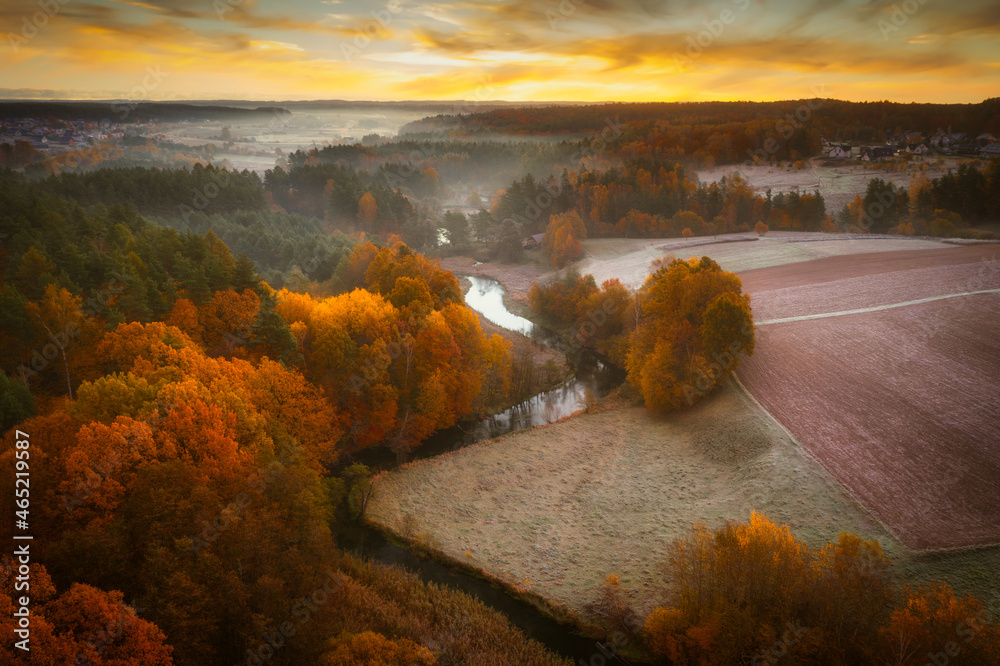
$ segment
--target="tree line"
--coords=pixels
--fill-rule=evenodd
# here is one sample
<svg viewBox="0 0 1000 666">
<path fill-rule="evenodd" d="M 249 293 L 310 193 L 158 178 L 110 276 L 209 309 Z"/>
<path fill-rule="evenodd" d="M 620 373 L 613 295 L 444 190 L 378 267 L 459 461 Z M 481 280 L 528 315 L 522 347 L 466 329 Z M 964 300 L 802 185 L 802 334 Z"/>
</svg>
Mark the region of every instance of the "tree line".
<svg viewBox="0 0 1000 666">
<path fill-rule="evenodd" d="M 892 576 L 891 562 L 876 540 L 865 540 L 853 533 L 841 533 L 836 540 L 816 549 L 795 538 L 787 525 L 778 524 L 755 512 L 747 521 L 731 521 L 713 530 L 702 524 L 694 525 L 689 534 L 672 541 L 660 569 L 663 589 L 656 607 L 644 618 L 636 616 L 618 580 L 612 575 L 604 584 L 597 610 L 616 631 L 639 635 L 647 652 L 660 664 L 800 663 L 834 665 L 890 663 L 905 666 L 931 664 L 990 664 L 1000 662 L 1000 625 L 981 599 L 959 595 L 942 581 L 901 587 Z"/>
</svg>

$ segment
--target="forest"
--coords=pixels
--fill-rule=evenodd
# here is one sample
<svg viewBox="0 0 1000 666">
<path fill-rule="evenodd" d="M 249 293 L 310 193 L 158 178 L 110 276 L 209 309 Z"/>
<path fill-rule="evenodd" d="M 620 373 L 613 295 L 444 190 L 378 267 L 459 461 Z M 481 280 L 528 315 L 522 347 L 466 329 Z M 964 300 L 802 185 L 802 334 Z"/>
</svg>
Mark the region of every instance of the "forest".
<svg viewBox="0 0 1000 666">
<path fill-rule="evenodd" d="M 530 135 L 589 133 L 599 132 L 613 123 L 636 129 L 639 136 L 655 127 L 676 127 L 680 130 L 698 128 L 706 132 L 696 139 L 697 144 L 714 137 L 713 141 L 726 142 L 729 131 L 758 127 L 774 127 L 774 122 L 795 114 L 804 103 L 813 102 L 809 122 L 819 134 L 831 139 L 872 141 L 891 133 L 913 129 L 929 134 L 939 128 L 959 132 L 983 132 L 1000 133 L 1000 98 L 993 97 L 976 104 L 904 104 L 888 102 L 853 102 L 819 98 L 770 102 L 726 101 L 722 102 L 628 103 L 502 108 L 458 115 L 438 115 L 410 123 L 402 128 L 401 134 L 418 137 L 424 134 L 452 131 L 468 134 L 504 133 Z M 759 145 L 747 145 L 755 150 Z"/>
<path fill-rule="evenodd" d="M 129 102 L 130 110 L 123 122 L 138 123 L 154 120 L 161 121 L 222 120 L 241 118 L 248 119 L 286 115 L 291 112 L 280 107 L 262 106 L 251 108 L 215 105 L 143 101 Z M 100 121 L 111 118 L 118 119 L 121 115 L 121 103 L 78 101 L 40 101 L 0 101 L 0 119 L 31 117 L 42 119 Z"/>
<path fill-rule="evenodd" d="M 262 281 L 248 256 L 234 256 L 214 232 L 196 233 L 154 226 L 130 204 L 158 212 L 170 194 L 130 201 L 128 187 L 141 172 L 92 173 L 88 182 L 63 177 L 39 183 L 6 173 L 3 199 L 2 412 L 4 465 L 29 464 L 32 472 L 30 523 L 39 540 L 32 569 L 33 663 L 367 663 L 562 663 L 511 627 L 506 619 L 463 594 L 423 583 L 410 573 L 363 561 L 336 548 L 336 527 L 356 511 L 371 473 L 351 458 L 366 447 L 386 446 L 401 457 L 434 430 L 521 399 L 513 395 L 510 342 L 483 334 L 475 314 L 464 305 L 456 278 L 399 241 L 346 243 L 334 294 L 276 291 Z M 15 561 L 4 556 L 4 632 L 13 635 Z M 210 175 L 180 172 L 157 180 L 167 193 L 171 183 Z M 291 214 L 243 210 L 215 215 L 255 213 L 283 225 Z M 13 477 L 4 476 L 5 506 L 13 499 Z M 125 203 L 105 206 L 111 191 L 122 192 Z M 4 662 L 13 660 L 12 646 L 3 644 Z"/>
</svg>

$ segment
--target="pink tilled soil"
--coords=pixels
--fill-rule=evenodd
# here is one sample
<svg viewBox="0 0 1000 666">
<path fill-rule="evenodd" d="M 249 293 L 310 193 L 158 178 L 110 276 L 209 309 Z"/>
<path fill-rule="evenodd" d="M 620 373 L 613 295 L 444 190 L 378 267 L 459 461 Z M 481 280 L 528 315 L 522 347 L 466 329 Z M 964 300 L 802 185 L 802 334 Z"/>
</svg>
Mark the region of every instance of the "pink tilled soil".
<svg viewBox="0 0 1000 666">
<path fill-rule="evenodd" d="M 868 312 L 759 325 L 756 354 L 742 363 L 737 375 L 748 389 L 834 477 L 868 508 L 908 547 L 919 551 L 1000 543 L 1000 293 L 971 294 L 899 307 L 885 307 L 911 300 L 1000 288 L 999 249 L 996 245 L 936 250 L 893 252 L 829 258 L 743 272 L 744 286 L 753 296 L 756 321 L 821 314 L 861 308 L 884 308 Z"/>
</svg>

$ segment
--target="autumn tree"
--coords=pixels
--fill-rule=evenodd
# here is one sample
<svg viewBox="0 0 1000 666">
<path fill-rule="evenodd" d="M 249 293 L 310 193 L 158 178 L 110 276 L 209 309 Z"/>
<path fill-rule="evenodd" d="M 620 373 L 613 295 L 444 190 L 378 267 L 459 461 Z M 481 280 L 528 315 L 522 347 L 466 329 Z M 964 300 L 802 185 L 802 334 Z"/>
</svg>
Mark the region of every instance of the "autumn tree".
<svg viewBox="0 0 1000 666">
<path fill-rule="evenodd" d="M 775 524 L 755 512 L 747 523 L 731 522 L 713 531 L 700 524 L 694 526 L 689 536 L 673 541 L 662 568 L 668 587 L 667 601 L 647 618 L 645 633 L 654 654 L 662 659 L 707 663 L 732 663 L 745 655 L 761 654 L 784 635 L 787 653 L 801 656 L 811 654 L 814 647 L 802 626 L 809 603 L 813 572 L 811 550 L 792 536 L 788 527 Z M 789 626 L 795 629 L 789 636 Z"/>
<path fill-rule="evenodd" d="M 570 269 L 562 278 L 543 285 L 534 282 L 529 291 L 529 303 L 534 313 L 549 326 L 563 333 L 573 349 L 592 348 L 607 353 L 619 345 L 618 337 L 625 331 L 625 318 L 632 300 L 632 294 L 616 279 L 607 280 L 598 288 L 592 275 L 581 276 Z"/>
<path fill-rule="evenodd" d="M 327 650 L 320 658 L 318 663 L 322 666 L 435 666 L 439 662 L 427 648 L 404 638 L 392 640 L 381 634 L 368 631 L 358 634 L 344 634 L 330 641 Z"/>
<path fill-rule="evenodd" d="M 193 340 L 200 341 L 201 337 L 202 326 L 199 321 L 199 313 L 198 309 L 193 302 L 189 299 L 182 297 L 176 300 L 173 307 L 164 322 L 170 326 L 175 326 L 186 334 Z"/>
<path fill-rule="evenodd" d="M 65 289 L 50 284 L 45 287 L 43 298 L 37 303 L 28 303 L 27 308 L 28 314 L 39 328 L 41 333 L 39 337 L 45 341 L 45 348 L 52 347 L 61 358 L 66 380 L 67 393 L 72 399 L 73 393 L 69 362 L 66 356 L 81 332 L 84 322 L 84 316 L 81 310 L 81 299 L 75 296 Z"/>
<path fill-rule="evenodd" d="M 34 400 L 27 386 L 21 381 L 15 378 L 9 377 L 0 369 L 0 432 L 5 432 L 10 428 L 20 423 L 34 414 L 35 410 Z"/>
<path fill-rule="evenodd" d="M 364 448 L 379 443 L 389 446 L 401 458 L 414 446 L 436 430 L 450 426 L 477 408 L 485 374 L 505 371 L 507 347 L 487 344 L 476 314 L 463 304 L 457 279 L 436 262 L 411 251 L 404 243 L 395 241 L 390 247 L 356 249 L 349 260 L 351 274 L 363 269 L 364 288 L 320 301 L 283 291 L 278 293 L 277 311 L 297 324 L 298 336 L 306 343 L 306 365 L 312 380 L 323 387 L 345 417 L 346 439 L 351 447 Z M 493 389 L 504 390 L 504 381 L 494 382 Z"/>
<path fill-rule="evenodd" d="M 596 615 L 601 618 L 608 628 L 613 631 L 631 633 L 632 628 L 629 623 L 634 613 L 627 598 L 626 593 L 618 577 L 614 574 L 609 574 L 602 583 L 598 599 L 592 604 L 592 608 Z"/>
<path fill-rule="evenodd" d="M 753 354 L 754 334 L 749 295 L 743 294 L 741 281 L 735 274 L 724 271 L 709 257 L 685 261 L 677 259 L 659 267 L 648 278 L 637 296 L 640 306 L 635 330 L 631 334 L 625 361 L 629 381 L 639 390 L 650 410 L 667 410 L 689 405 L 706 394 L 735 369 L 741 356 Z"/>
<path fill-rule="evenodd" d="M 443 221 L 443 227 L 446 231 L 448 235 L 448 242 L 453 247 L 459 247 L 464 245 L 468 242 L 469 234 L 469 225 L 468 220 L 464 214 L 459 211 L 447 211 L 444 216 Z"/>
<path fill-rule="evenodd" d="M 814 549 L 794 537 L 787 525 L 779 525 L 754 512 L 748 522 L 730 522 L 714 530 L 696 524 L 689 535 L 673 541 L 661 569 L 667 591 L 662 604 L 647 617 L 643 635 L 650 652 L 662 663 L 736 663 L 749 658 L 776 661 L 785 657 L 797 663 L 853 664 L 882 662 L 915 666 L 937 659 L 937 663 L 994 663 L 1000 649 L 1000 629 L 977 599 L 957 597 L 944 582 L 900 591 L 894 586 L 889 560 L 877 541 L 867 541 L 847 532 L 825 546 Z"/>
<path fill-rule="evenodd" d="M 141 663 L 153 666 L 172 666 L 172 647 L 165 643 L 165 636 L 155 624 L 137 617 L 136 610 L 124 603 L 122 592 L 106 592 L 87 585 L 75 584 L 58 596 L 44 565 L 32 562 L 31 583 L 31 632 L 30 651 L 32 664 L 56 666 L 67 664 L 87 663 L 96 666 L 115 666 L 128 663 Z M 14 636 L 15 621 L 13 617 L 15 597 L 13 579 L 17 569 L 13 558 L 8 558 L 0 567 L 0 580 L 4 584 L 0 596 L 1 625 L 6 636 Z M 5 640 L 0 649 L 0 656 L 7 664 L 19 663 L 11 640 Z"/>
<path fill-rule="evenodd" d="M 928 662 L 967 665 L 995 663 L 1000 662 L 1000 628 L 982 602 L 972 597 L 959 597 L 943 582 L 905 588 L 902 601 L 881 629 L 883 653 L 896 663 L 906 666 L 917 666 Z"/>
<path fill-rule="evenodd" d="M 198 325 L 197 330 L 205 347 L 209 354 L 230 356 L 245 351 L 252 341 L 255 325 L 259 322 L 261 301 L 258 295 L 250 289 L 245 289 L 241 294 L 230 289 L 215 292 L 209 302 L 198 309 Z"/>
<path fill-rule="evenodd" d="M 483 372 L 482 389 L 477 399 L 476 410 L 481 413 L 492 413 L 497 408 L 505 404 L 510 396 L 513 382 L 513 342 L 495 333 L 485 342 L 483 358 Z"/>
<path fill-rule="evenodd" d="M 572 211 L 568 213 L 552 215 L 546 228 L 542 241 L 542 248 L 553 267 L 560 268 L 570 262 L 579 258 L 583 252 L 581 241 L 587 237 L 587 230 L 577 211 Z"/>
<path fill-rule="evenodd" d="M 763 237 L 769 231 L 769 227 L 762 221 L 758 221 L 754 227 L 754 231 L 758 234 L 759 237 Z"/>
<path fill-rule="evenodd" d="M 375 199 L 370 192 L 366 192 L 358 202 L 358 221 L 366 228 L 370 229 L 374 222 L 378 211 L 378 207 Z"/>
<path fill-rule="evenodd" d="M 348 504 L 348 508 L 355 517 L 364 517 L 368 505 L 374 494 L 374 484 L 371 478 L 371 471 L 365 464 L 355 463 L 343 470 L 340 476 L 344 485 L 344 490 Z"/>
</svg>

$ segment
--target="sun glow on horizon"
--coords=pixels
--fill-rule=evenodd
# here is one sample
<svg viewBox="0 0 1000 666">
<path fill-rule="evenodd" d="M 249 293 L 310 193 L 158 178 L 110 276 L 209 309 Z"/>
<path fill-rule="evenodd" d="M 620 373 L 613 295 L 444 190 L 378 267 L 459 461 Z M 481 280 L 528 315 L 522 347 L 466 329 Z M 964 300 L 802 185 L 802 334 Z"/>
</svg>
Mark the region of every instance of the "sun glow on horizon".
<svg viewBox="0 0 1000 666">
<path fill-rule="evenodd" d="M 437 3 L 430 8 L 393 0 L 378 8 L 357 0 L 341 0 L 334 4 L 267 0 L 210 4 L 191 0 L 168 0 L 161 3 L 96 1 L 83 6 L 62 7 L 32 30 L 32 15 L 10 5 L 0 13 L 8 39 L 0 95 L 9 98 L 126 98 L 142 80 L 145 67 L 155 67 L 166 74 L 143 98 L 156 100 L 222 98 L 254 100 L 348 99 L 381 101 L 454 99 L 524 101 L 671 101 L 796 99 L 815 96 L 810 89 L 823 86 L 831 97 L 853 101 L 974 102 L 996 95 L 1000 78 L 994 53 L 1000 9 L 986 0 L 962 0 L 944 8 L 928 4 L 901 20 L 888 9 L 844 0 L 816 8 L 790 2 L 773 2 L 766 8 L 750 0 L 729 0 L 714 8 L 688 0 L 670 8 L 654 0 L 636 3 Z"/>
</svg>

